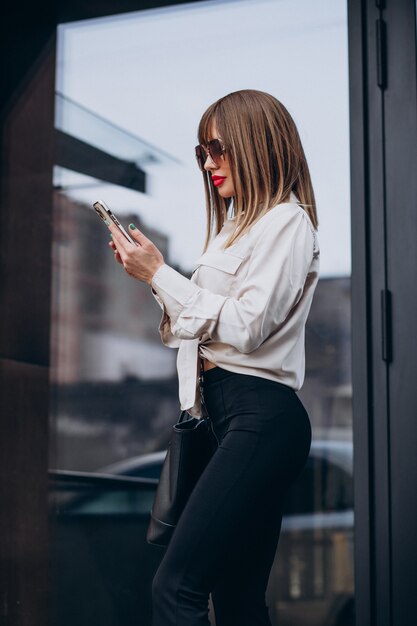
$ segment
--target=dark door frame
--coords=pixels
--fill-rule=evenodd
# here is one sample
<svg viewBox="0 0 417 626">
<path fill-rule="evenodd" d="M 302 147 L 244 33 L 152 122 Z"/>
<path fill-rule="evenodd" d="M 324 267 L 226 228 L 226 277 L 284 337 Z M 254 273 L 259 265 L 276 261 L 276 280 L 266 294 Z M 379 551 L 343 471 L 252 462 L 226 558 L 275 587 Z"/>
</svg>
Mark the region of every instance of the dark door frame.
<svg viewBox="0 0 417 626">
<path fill-rule="evenodd" d="M 417 215 L 417 93 L 416 0 L 387 0 L 382 16 L 387 25 L 387 88 L 384 92 L 386 234 L 387 263 L 386 268 L 386 284 L 391 296 L 391 334 L 392 356 L 389 366 L 387 442 L 387 456 L 389 468 L 388 509 L 390 576 L 390 613 L 392 626 L 401 626 L 410 622 L 410 617 L 415 615 L 415 601 L 417 585 L 417 410 Z M 376 527 L 377 552 L 381 550 L 382 544 L 386 541 L 385 530 L 381 533 Z M 381 596 L 387 592 L 382 586 L 375 591 Z M 380 620 L 382 626 L 389 621 Z"/>
<path fill-rule="evenodd" d="M 416 210 L 417 184 L 416 0 L 350 0 L 349 5 L 349 51 L 350 73 L 352 239 L 352 331 L 355 519 L 355 596 L 357 625 L 400 626 L 409 622 L 415 611 L 417 505 L 415 495 L 417 484 L 417 386 L 414 378 L 417 367 L 417 333 L 413 332 L 417 308 L 417 276 L 417 214 Z"/>
</svg>

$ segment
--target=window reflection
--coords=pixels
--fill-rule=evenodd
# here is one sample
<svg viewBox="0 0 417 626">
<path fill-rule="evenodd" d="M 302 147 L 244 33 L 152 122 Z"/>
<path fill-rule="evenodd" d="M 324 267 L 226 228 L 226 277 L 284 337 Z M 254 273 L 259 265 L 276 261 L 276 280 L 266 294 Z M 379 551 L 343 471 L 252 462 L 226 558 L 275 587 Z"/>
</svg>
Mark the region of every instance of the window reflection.
<svg viewBox="0 0 417 626">
<path fill-rule="evenodd" d="M 117 182 L 120 187 L 139 197 L 138 191 L 146 190 L 147 173 L 141 166 L 160 167 L 176 163 L 175 158 L 103 119 L 58 93 L 56 99 L 57 165 L 54 172 L 54 225 L 53 374 L 55 389 L 53 406 L 56 432 L 55 465 L 61 469 L 92 470 L 108 463 L 166 445 L 166 430 L 177 410 L 178 404 L 174 354 L 167 353 L 160 341 L 157 326 L 160 308 L 149 295 L 149 287 L 142 283 L 133 284 L 114 261 L 108 247 L 109 235 L 83 194 L 92 201 L 98 198 L 105 188 Z M 169 263 L 168 237 L 156 227 L 148 227 L 137 213 L 124 212 L 125 224 L 133 222 L 156 244 Z M 92 169 L 101 179 L 91 178 Z"/>
<path fill-rule="evenodd" d="M 53 393 L 51 400 L 51 515 L 54 522 L 53 573 L 53 624 L 61 626 L 151 624 L 150 584 L 161 554 L 145 542 L 149 510 L 170 433 L 178 411 L 175 351 L 162 347 L 157 329 L 161 311 L 144 284 L 132 282 L 112 260 L 107 231 L 92 209 L 92 202 L 103 197 L 125 226 L 133 221 L 162 251 L 167 262 L 188 276 L 203 246 L 205 217 L 203 187 L 193 154 L 198 119 L 207 104 L 226 92 L 245 87 L 265 89 L 280 98 L 294 114 L 309 159 L 318 205 L 320 243 L 322 252 L 321 274 L 306 330 L 306 378 L 299 395 L 309 412 L 313 427 L 313 443 L 309 461 L 286 501 L 281 536 L 267 592 L 273 626 L 354 626 L 352 436 L 350 345 L 350 280 L 348 98 L 346 2 L 330 0 L 269 3 L 261 1 L 200 3 L 60 26 L 58 34 L 56 129 L 56 165 L 54 169 L 53 327 L 52 332 Z M 207 57 L 206 40 L 194 34 L 209 30 L 223 46 L 212 46 Z M 226 55 L 233 72 L 212 74 L 212 67 L 221 67 Z M 105 38 L 106 48 L 95 44 Z"/>
</svg>

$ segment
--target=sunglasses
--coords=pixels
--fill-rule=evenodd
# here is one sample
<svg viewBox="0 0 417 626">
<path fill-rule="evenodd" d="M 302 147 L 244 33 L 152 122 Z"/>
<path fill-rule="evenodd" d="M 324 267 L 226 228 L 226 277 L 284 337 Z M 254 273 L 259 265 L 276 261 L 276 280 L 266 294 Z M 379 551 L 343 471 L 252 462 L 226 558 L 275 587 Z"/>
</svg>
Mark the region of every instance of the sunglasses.
<svg viewBox="0 0 417 626">
<path fill-rule="evenodd" d="M 201 171 L 204 171 L 204 165 L 209 155 L 212 160 L 216 166 L 220 167 L 223 155 L 226 151 L 224 146 L 219 139 L 214 139 L 209 141 L 206 148 L 200 144 L 195 147 L 195 153 L 198 165 Z"/>
</svg>

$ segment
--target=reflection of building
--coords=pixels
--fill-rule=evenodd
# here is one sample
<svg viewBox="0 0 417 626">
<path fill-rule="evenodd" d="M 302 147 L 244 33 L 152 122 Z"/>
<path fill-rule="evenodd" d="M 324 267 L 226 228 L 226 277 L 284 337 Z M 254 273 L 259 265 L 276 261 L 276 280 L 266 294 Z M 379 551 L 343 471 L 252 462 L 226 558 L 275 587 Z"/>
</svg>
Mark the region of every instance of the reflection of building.
<svg viewBox="0 0 417 626">
<path fill-rule="evenodd" d="M 178 161 L 172 156 L 61 95 L 55 97 L 55 148 L 53 226 L 52 373 L 51 411 L 54 418 L 54 435 L 52 439 L 50 460 L 53 466 L 71 469 L 94 469 L 115 460 L 165 446 L 167 433 L 178 411 L 178 396 L 175 372 L 176 351 L 167 349 L 161 344 L 158 328 L 161 310 L 151 294 L 149 286 L 128 276 L 116 262 L 108 245 L 109 233 L 90 206 L 72 199 L 70 191 L 87 182 L 98 187 L 100 181 L 146 194 L 148 171 Z M 132 221 L 157 245 L 169 263 L 166 237 L 142 223 L 136 214 L 122 216 L 125 227 Z"/>
<path fill-rule="evenodd" d="M 309 410 L 315 436 L 332 439 L 352 437 L 352 409 L 351 354 L 351 277 L 320 278 L 319 279 L 306 327 L 306 372 L 304 384 L 299 393 Z"/>
<path fill-rule="evenodd" d="M 54 174 L 63 180 L 72 172 L 70 179 L 74 184 L 74 172 L 126 188 L 145 193 L 147 188 L 147 170 L 150 165 L 162 165 L 166 163 L 178 163 L 177 159 L 155 146 L 119 127 L 64 95 L 57 93 L 55 97 L 55 162 L 56 166 Z"/>
<path fill-rule="evenodd" d="M 110 238 L 107 230 L 90 207 L 75 202 L 59 192 L 55 192 L 54 230 L 54 299 L 53 304 L 54 332 L 54 378 L 61 383 L 101 380 L 119 380 L 127 376 L 142 378 L 167 378 L 174 374 L 174 354 L 164 348 L 161 344 L 157 328 L 161 312 L 158 305 L 152 297 L 148 285 L 131 279 L 114 260 L 113 255 L 107 244 Z M 126 216 L 126 223 L 134 222 L 149 237 L 167 257 L 167 238 L 155 231 L 151 231 L 141 224 L 136 215 Z"/>
</svg>

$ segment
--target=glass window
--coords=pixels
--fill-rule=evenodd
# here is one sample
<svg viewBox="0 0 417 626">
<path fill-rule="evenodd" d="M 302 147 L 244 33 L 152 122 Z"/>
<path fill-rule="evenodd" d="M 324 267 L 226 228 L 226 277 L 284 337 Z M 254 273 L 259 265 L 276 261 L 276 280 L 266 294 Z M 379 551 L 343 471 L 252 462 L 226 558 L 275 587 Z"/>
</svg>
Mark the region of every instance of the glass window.
<svg viewBox="0 0 417 626">
<path fill-rule="evenodd" d="M 58 30 L 56 89 L 56 163 L 54 169 L 53 327 L 52 332 L 53 390 L 51 408 L 52 509 L 55 521 L 55 624 L 87 624 L 117 624 L 150 624 L 150 583 L 160 555 L 145 543 L 146 514 L 178 408 L 175 351 L 161 345 L 158 328 L 161 311 L 146 285 L 133 282 L 114 261 L 106 229 L 93 210 L 92 202 L 102 198 L 126 226 L 133 221 L 162 251 L 167 262 L 187 276 L 201 252 L 205 234 L 204 190 L 194 154 L 198 121 L 208 105 L 226 93 L 247 87 L 272 92 L 289 110 L 297 124 L 309 164 L 317 202 L 321 256 L 321 274 L 306 329 L 306 377 L 299 394 L 310 415 L 313 428 L 313 446 L 308 464 L 288 497 L 280 541 L 271 574 L 267 598 L 273 625 L 354 625 L 351 363 L 350 356 L 350 207 L 347 10 L 346 1 L 270 0 L 235 0 L 192 3 L 61 25 Z M 89 608 L 76 613 L 76 604 L 90 601 Z M 130 483 L 128 487 L 111 482 L 112 476 Z M 117 565 L 118 577 L 110 573 Z"/>
</svg>

